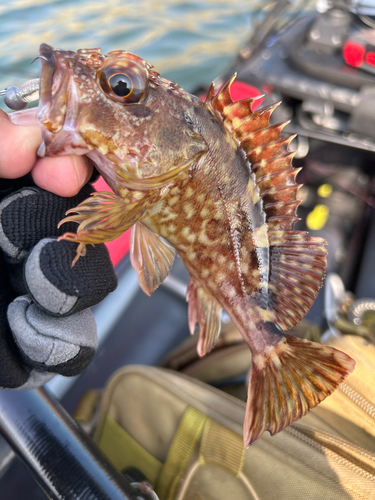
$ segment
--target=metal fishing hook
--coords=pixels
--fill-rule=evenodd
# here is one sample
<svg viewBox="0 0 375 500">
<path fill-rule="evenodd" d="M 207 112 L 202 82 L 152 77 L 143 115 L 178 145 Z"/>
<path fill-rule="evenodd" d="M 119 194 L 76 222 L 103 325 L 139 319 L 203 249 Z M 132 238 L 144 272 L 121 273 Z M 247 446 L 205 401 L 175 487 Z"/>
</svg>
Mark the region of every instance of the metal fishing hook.
<svg viewBox="0 0 375 500">
<path fill-rule="evenodd" d="M 38 59 L 42 59 L 46 61 L 47 63 L 48 61 L 48 60 L 45 56 L 39 55 L 37 56 L 32 60 L 30 64 L 32 64 Z"/>
</svg>

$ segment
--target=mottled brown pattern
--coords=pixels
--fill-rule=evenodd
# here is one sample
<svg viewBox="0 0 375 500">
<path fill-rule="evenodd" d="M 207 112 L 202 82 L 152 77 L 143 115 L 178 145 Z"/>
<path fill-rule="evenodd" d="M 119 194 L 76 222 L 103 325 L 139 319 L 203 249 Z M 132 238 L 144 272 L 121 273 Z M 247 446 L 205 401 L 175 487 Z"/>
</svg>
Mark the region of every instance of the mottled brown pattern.
<svg viewBox="0 0 375 500">
<path fill-rule="evenodd" d="M 213 121 L 204 131 L 206 135 L 217 136 L 213 142 L 218 145 L 211 150 L 209 160 L 205 155 L 198 163 L 193 175 L 185 174 L 175 181 L 174 186 L 160 204 L 152 209 L 142 220 L 151 229 L 167 239 L 176 249 L 185 262 L 193 278 L 206 287 L 229 313 L 238 317 L 237 321 L 244 327 L 249 320 L 244 314 L 248 301 L 260 288 L 258 262 L 254 267 L 254 246 L 251 235 L 251 212 L 253 204 L 250 194 L 246 189 L 249 178 L 248 166 L 245 161 L 238 153 L 235 145 L 226 140 L 227 133 Z M 197 204 L 197 193 L 204 193 L 204 199 Z M 230 146 L 223 150 L 220 146 L 225 141 Z"/>
<path fill-rule="evenodd" d="M 61 238 L 80 242 L 77 258 L 84 253 L 85 244 L 111 240 L 132 224 L 132 261 L 145 292 L 150 294 L 169 272 L 175 249 L 183 260 L 191 276 L 188 289 L 190 331 L 198 321 L 200 330 L 198 353 L 203 356 L 211 349 L 220 330 L 221 310 L 225 309 L 239 329 L 253 354 L 244 436 L 246 447 L 266 430 L 275 433 L 303 415 L 332 391 L 353 368 L 352 359 L 329 348 L 284 336 L 280 330 L 289 328 L 301 320 L 313 302 L 322 283 L 326 261 L 325 241 L 293 230 L 298 205 L 296 177 L 298 170 L 292 167 L 293 154 L 288 149 L 291 138 L 279 139 L 285 123 L 269 126 L 269 118 L 276 105 L 252 112 L 253 98 L 234 104 L 230 96 L 231 78 L 216 95 L 212 84 L 205 103 L 182 90 L 178 85 L 159 76 L 146 61 L 133 54 L 118 50 L 102 56 L 98 49 L 74 52 L 55 51 L 47 45 L 42 45 L 41 101 L 38 114 L 47 156 L 77 152 L 91 158 L 116 195 L 98 194 L 75 209 L 69 219 L 80 223 L 77 234 L 67 234 Z M 127 95 L 118 95 L 110 84 L 110 76 L 121 70 L 135 86 Z"/>
</svg>

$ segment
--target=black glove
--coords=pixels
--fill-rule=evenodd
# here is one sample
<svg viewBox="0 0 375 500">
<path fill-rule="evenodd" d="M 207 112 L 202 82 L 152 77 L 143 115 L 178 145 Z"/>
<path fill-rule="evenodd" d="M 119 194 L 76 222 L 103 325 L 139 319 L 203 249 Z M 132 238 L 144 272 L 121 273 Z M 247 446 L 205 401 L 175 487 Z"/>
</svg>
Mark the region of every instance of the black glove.
<svg viewBox="0 0 375 500">
<path fill-rule="evenodd" d="M 117 286 L 117 280 L 106 247 L 102 245 L 88 246 L 86 256 L 80 258 L 72 269 L 71 264 L 75 256 L 77 244 L 65 241 L 58 242 L 56 238 L 66 232 L 76 231 L 77 223 L 64 223 L 60 229 L 56 227 L 69 208 L 76 206 L 90 195 L 94 188 L 87 184 L 76 197 L 63 198 L 32 185 L 28 177 L 16 181 L 0 180 L 0 383 L 0 387 L 28 389 L 41 386 L 57 373 L 67 376 L 79 374 L 92 361 L 97 345 L 96 325 L 89 307 L 99 302 Z"/>
</svg>

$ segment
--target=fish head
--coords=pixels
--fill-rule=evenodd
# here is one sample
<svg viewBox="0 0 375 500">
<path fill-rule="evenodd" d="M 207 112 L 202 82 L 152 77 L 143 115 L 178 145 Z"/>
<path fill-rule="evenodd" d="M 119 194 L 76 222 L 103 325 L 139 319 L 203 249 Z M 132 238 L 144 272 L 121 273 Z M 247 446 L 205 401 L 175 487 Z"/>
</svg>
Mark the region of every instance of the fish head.
<svg viewBox="0 0 375 500">
<path fill-rule="evenodd" d="M 105 55 L 101 54 L 100 49 L 83 49 L 75 51 L 56 50 L 46 44 L 42 44 L 38 55 L 42 64 L 37 118 L 42 130 L 43 141 L 38 151 L 39 156 L 56 156 L 70 154 L 86 155 L 93 160 L 100 172 L 112 188 L 117 192 L 121 186 L 132 189 L 145 190 L 163 187 L 174 180 L 180 173 L 192 167 L 206 150 L 206 144 L 191 118 L 192 110 L 205 106 L 203 102 L 187 93 L 174 83 L 161 77 L 146 61 L 134 54 L 120 50 L 112 51 Z"/>
</svg>

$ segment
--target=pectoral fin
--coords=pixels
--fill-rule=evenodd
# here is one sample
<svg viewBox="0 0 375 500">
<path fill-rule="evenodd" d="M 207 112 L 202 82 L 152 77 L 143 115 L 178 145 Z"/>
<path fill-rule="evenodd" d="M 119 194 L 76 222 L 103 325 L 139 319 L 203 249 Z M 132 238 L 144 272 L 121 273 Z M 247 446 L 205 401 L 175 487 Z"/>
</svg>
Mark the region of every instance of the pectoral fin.
<svg viewBox="0 0 375 500">
<path fill-rule="evenodd" d="M 80 243 L 77 251 L 77 255 L 72 264 L 73 266 L 78 259 L 85 254 L 85 245 L 101 243 L 111 241 L 115 239 L 132 226 L 152 204 L 160 199 L 160 193 L 156 191 L 151 193 L 134 191 L 129 190 L 122 198 L 111 192 L 99 192 L 95 193 L 76 207 L 69 210 L 67 214 L 74 214 L 67 217 L 59 223 L 59 228 L 63 223 L 71 221 L 79 223 L 77 233 L 66 233 L 58 239 Z"/>
<path fill-rule="evenodd" d="M 203 287 L 196 285 L 192 279 L 190 279 L 187 292 L 187 300 L 189 304 L 188 314 L 190 331 L 193 335 L 196 322 L 198 322 L 200 330 L 197 348 L 199 356 L 203 356 L 211 351 L 220 333 L 222 308 L 220 305 Z"/>
<path fill-rule="evenodd" d="M 133 268 L 136 270 L 140 286 L 147 295 L 151 295 L 154 290 L 161 284 L 168 275 L 172 266 L 175 256 L 175 249 L 156 234 L 151 231 L 141 222 L 137 222 L 131 229 L 130 250 L 130 257 Z"/>
</svg>

